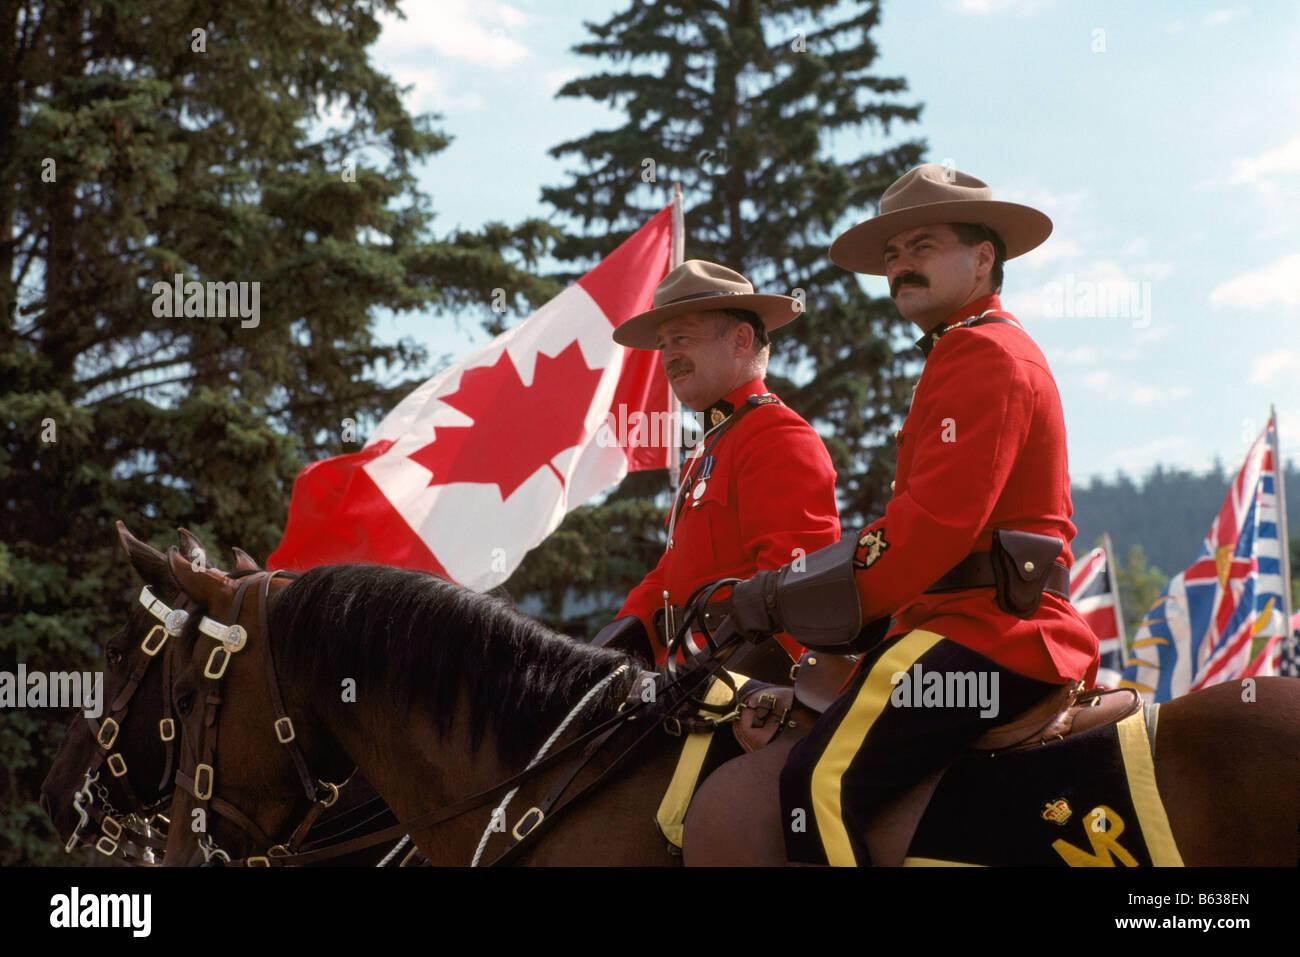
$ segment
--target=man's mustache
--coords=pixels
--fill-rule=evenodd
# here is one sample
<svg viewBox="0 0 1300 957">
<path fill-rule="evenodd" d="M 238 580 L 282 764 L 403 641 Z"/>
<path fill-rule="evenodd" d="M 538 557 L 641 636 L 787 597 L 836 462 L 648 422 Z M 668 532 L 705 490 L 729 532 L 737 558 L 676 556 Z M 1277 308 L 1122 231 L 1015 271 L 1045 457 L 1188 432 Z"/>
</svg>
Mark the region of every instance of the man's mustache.
<svg viewBox="0 0 1300 957">
<path fill-rule="evenodd" d="M 898 292 L 902 285 L 907 284 L 914 284 L 924 288 L 929 287 L 928 279 L 922 275 L 917 273 L 910 272 L 899 275 L 894 281 L 891 286 L 891 296 L 897 296 Z"/>
</svg>

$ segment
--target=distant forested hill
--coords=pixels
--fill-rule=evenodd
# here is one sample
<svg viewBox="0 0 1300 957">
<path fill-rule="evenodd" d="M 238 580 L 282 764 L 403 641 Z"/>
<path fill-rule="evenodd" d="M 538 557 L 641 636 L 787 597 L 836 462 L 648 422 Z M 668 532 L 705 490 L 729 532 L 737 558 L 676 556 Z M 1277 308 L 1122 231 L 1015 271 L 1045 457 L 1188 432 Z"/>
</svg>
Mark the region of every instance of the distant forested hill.
<svg viewBox="0 0 1300 957">
<path fill-rule="evenodd" d="M 1090 550 L 1103 531 L 1108 531 L 1119 555 L 1126 555 L 1131 544 L 1141 544 L 1148 563 L 1170 577 L 1194 561 L 1202 541 L 1223 502 L 1234 473 L 1230 473 L 1217 461 L 1213 470 L 1204 475 L 1158 466 L 1138 485 L 1120 472 L 1112 482 L 1094 477 L 1088 484 L 1072 486 L 1073 520 L 1079 532 L 1071 547 L 1076 557 Z M 1285 475 L 1289 537 L 1300 538 L 1300 473 L 1293 460 L 1287 460 Z"/>
</svg>

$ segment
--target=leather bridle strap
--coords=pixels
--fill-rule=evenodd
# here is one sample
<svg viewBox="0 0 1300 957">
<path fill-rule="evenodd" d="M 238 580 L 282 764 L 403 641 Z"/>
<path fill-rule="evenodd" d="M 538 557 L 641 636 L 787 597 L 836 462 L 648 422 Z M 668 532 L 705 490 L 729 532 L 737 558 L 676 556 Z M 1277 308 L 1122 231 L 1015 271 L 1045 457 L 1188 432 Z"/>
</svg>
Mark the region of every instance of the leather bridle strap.
<svg viewBox="0 0 1300 957">
<path fill-rule="evenodd" d="M 134 695 L 142 683 L 160 648 L 156 644 L 152 653 L 148 651 L 155 630 L 161 628 L 165 645 L 163 688 L 168 688 L 172 651 L 176 642 L 166 640 L 177 635 L 196 606 L 184 593 L 185 603 L 173 610 L 154 599 L 146 587 L 140 599 L 149 613 L 164 623 L 149 632 L 139 645 L 132 647 L 132 668 L 128 679 L 109 706 L 102 722 L 87 716 L 86 720 L 99 746 L 86 772 L 87 777 L 94 775 L 103 764 L 107 763 L 126 799 L 130 813 L 146 822 L 151 818 L 151 809 L 159 806 L 168 796 L 169 772 L 175 756 L 174 731 L 171 738 L 164 738 L 165 770 L 158 787 L 162 800 L 148 807 L 139 798 L 129 780 L 125 760 L 111 748 L 116 743 Z M 121 855 L 124 860 L 134 860 L 128 852 L 129 846 L 160 850 L 165 846 L 165 840 L 140 834 L 132 829 L 133 838 L 122 841 L 123 825 L 108 810 L 92 804 L 86 812 L 99 828 L 101 839 L 93 843 L 94 848 L 108 856 Z M 167 608 L 167 617 L 156 611 L 157 607 Z M 105 734 L 111 734 L 105 746 Z M 105 828 L 105 821 L 111 822 L 111 827 Z"/>
<path fill-rule="evenodd" d="M 275 865 L 304 865 L 351 853 L 443 823 L 484 806 L 559 764 L 561 760 L 598 739 L 604 743 L 620 725 L 650 706 L 650 702 L 638 701 L 522 771 L 491 787 L 446 806 L 370 834 L 319 850 L 273 858 Z M 706 671 L 690 671 L 676 679 L 663 691 L 676 690 L 680 686 L 709 677 Z M 630 747 L 629 752 L 662 726 L 662 718 L 646 720 L 646 729 Z M 593 782 L 560 807 L 560 812 L 567 808 L 606 776 L 608 769 Z M 553 821 L 555 814 L 545 818 L 524 835 L 530 845 L 533 841 L 533 834 L 542 831 L 542 825 Z M 514 855 L 520 852 L 521 840 L 510 848 Z M 641 672 L 634 672 L 631 684 L 636 687 Z M 499 856 L 487 866 L 503 862 Z M 564 784 L 565 788 L 574 775 L 570 774 Z M 611 766 L 627 755 L 625 751 Z M 664 715 L 673 708 L 665 706 Z"/>
<path fill-rule="evenodd" d="M 260 582 L 258 597 L 258 620 L 268 685 L 275 717 L 274 728 L 277 740 L 288 748 L 307 799 L 318 803 L 319 792 L 316 778 L 311 774 L 305 757 L 296 739 L 296 731 L 285 709 L 276 671 L 271 645 L 271 634 L 268 624 L 269 585 L 272 575 Z M 310 818 L 313 822 L 319 811 Z M 307 831 L 300 829 L 304 835 Z"/>
<path fill-rule="evenodd" d="M 276 715 L 274 730 L 279 741 L 288 746 L 308 799 L 313 803 L 286 843 L 273 845 L 269 836 L 246 814 L 233 804 L 215 795 L 215 759 L 225 666 L 216 678 L 204 671 L 209 683 L 205 699 L 204 730 L 200 748 L 203 759 L 196 764 L 195 778 L 177 770 L 176 782 L 196 799 L 201 807 L 211 806 L 212 811 L 237 826 L 258 845 L 268 848 L 267 854 L 246 859 L 262 863 L 282 859 L 285 853 L 270 856 L 274 851 L 291 852 L 305 837 L 322 812 L 337 800 L 339 788 L 335 785 L 317 784 L 296 741 L 296 734 L 283 706 L 270 645 L 268 622 L 269 587 L 271 580 L 282 572 L 259 571 L 241 581 L 235 593 L 230 614 L 231 624 L 236 624 L 241 614 L 243 601 L 251 585 L 257 583 L 258 619 L 263 645 L 268 680 Z M 205 768 L 208 776 L 205 797 L 199 794 L 197 779 L 200 767 Z"/>
</svg>

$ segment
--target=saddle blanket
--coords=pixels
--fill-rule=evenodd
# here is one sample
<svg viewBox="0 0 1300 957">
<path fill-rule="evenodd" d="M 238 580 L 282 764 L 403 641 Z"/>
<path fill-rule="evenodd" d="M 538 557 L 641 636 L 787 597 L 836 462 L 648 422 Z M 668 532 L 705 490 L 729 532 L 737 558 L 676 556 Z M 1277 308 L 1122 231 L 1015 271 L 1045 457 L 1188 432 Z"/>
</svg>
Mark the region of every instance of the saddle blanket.
<svg viewBox="0 0 1300 957">
<path fill-rule="evenodd" d="M 945 773 L 917 828 L 904 865 L 1125 867 L 1146 866 L 1183 866 L 1157 787 L 1147 723 L 1147 710 L 1154 730 L 1157 712 L 1155 706 L 1139 710 L 1123 720 L 1033 747 L 999 752 L 968 751 Z"/>
</svg>

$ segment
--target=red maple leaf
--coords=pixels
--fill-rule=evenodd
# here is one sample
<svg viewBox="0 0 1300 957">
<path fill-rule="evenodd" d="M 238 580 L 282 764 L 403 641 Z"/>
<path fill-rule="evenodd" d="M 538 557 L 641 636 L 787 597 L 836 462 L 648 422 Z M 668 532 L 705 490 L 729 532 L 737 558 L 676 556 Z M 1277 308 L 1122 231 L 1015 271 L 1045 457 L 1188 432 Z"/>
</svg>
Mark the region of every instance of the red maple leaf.
<svg viewBox="0 0 1300 957">
<path fill-rule="evenodd" d="M 524 386 L 508 353 L 504 351 L 495 364 L 465 371 L 457 391 L 440 400 L 474 418 L 473 426 L 436 427 L 434 441 L 410 454 L 409 458 L 433 472 L 429 485 L 458 482 L 496 484 L 504 500 L 540 468 L 549 465 L 554 456 L 578 444 L 583 439 L 585 419 L 602 372 L 587 367 L 576 340 L 553 358 L 538 353 L 532 386 Z"/>
</svg>

